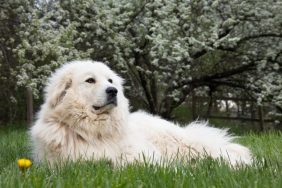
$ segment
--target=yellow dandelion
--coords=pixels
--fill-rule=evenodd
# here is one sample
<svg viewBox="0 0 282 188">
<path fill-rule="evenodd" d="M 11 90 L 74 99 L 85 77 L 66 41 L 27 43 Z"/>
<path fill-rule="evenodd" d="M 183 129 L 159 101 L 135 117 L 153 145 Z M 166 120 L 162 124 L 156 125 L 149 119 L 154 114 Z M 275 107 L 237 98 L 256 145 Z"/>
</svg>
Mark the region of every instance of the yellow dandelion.
<svg viewBox="0 0 282 188">
<path fill-rule="evenodd" d="M 24 159 L 19 159 L 17 162 L 19 167 L 21 170 L 28 169 L 32 164 L 32 162 L 28 159 L 22 158 Z"/>
</svg>

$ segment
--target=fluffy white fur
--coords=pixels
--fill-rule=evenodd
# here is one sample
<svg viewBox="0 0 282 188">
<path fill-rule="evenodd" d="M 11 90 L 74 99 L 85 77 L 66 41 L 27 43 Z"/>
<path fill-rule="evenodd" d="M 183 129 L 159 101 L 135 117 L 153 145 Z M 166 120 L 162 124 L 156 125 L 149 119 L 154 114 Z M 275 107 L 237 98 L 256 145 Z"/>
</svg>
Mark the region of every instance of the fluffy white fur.
<svg viewBox="0 0 282 188">
<path fill-rule="evenodd" d="M 31 136 L 33 143 L 34 158 L 38 161 L 48 160 L 51 164 L 59 160 L 75 160 L 79 159 L 90 160 L 96 160 L 104 158 L 110 159 L 114 164 L 121 164 L 131 162 L 137 160 L 142 161 L 144 158 L 156 162 L 181 156 L 189 159 L 208 155 L 214 158 L 222 158 L 227 161 L 232 165 L 241 164 L 250 164 L 252 161 L 250 150 L 245 147 L 232 142 L 232 137 L 227 134 L 227 131 L 207 126 L 207 123 L 194 122 L 184 127 L 180 127 L 173 123 L 143 112 L 130 113 L 128 107 L 128 101 L 123 94 L 122 79 L 103 63 L 90 61 L 76 61 L 67 63 L 57 70 L 50 78 L 45 91 L 45 101 L 38 115 L 38 118 L 31 130 Z M 103 106 L 107 101 L 105 90 L 109 87 L 114 87 L 118 89 L 117 98 L 117 106 L 113 105 L 108 105 L 98 110 L 94 110 L 93 106 Z M 85 82 L 89 78 L 93 78 L 97 81 L 93 83 Z M 112 83 L 108 82 L 110 78 L 114 81 Z"/>
</svg>

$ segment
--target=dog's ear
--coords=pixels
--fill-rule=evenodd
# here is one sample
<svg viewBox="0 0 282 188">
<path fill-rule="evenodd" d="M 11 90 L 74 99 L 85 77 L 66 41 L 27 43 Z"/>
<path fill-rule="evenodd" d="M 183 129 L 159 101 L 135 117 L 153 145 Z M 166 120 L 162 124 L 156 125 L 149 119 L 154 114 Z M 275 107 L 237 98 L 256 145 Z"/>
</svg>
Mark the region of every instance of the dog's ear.
<svg viewBox="0 0 282 188">
<path fill-rule="evenodd" d="M 46 88 L 46 98 L 47 102 L 51 108 L 53 108 L 57 106 L 62 100 L 66 94 L 68 89 L 71 87 L 72 83 L 71 74 L 57 75 L 59 74 L 52 76 L 47 87 Z"/>
</svg>

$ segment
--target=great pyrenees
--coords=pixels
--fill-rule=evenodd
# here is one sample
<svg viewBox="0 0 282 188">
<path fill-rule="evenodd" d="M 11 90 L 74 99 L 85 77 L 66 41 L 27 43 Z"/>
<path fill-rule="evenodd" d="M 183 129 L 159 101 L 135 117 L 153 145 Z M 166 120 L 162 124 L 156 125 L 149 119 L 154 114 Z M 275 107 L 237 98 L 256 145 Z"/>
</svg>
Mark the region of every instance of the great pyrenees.
<svg viewBox="0 0 282 188">
<path fill-rule="evenodd" d="M 173 123 L 144 112 L 140 112 L 130 113 L 128 102 L 124 95 L 122 86 L 123 80 L 107 66 L 100 62 L 86 60 L 66 63 L 52 74 L 45 89 L 45 100 L 38 115 L 37 120 L 31 130 L 31 135 L 33 146 L 34 159 L 37 161 L 46 161 L 52 164 L 59 161 L 84 159 L 82 160 L 92 160 L 107 159 L 111 161 L 116 165 L 129 163 L 135 161 L 149 161 L 155 163 L 181 157 L 188 160 L 192 158 L 201 158 L 209 156 L 215 159 L 223 159 L 233 166 L 240 164 L 250 164 L 252 161 L 251 153 L 248 148 L 232 142 L 233 137 L 229 136 L 226 130 L 209 127 L 206 123 L 194 122 L 185 127 L 181 127 Z"/>
</svg>

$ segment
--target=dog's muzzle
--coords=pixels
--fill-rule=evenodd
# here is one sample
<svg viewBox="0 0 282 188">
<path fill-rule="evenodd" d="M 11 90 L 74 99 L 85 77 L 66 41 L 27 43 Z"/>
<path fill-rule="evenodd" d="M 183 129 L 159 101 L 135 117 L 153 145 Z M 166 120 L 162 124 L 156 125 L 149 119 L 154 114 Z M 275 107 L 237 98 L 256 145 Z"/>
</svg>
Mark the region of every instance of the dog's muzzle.
<svg viewBox="0 0 282 188">
<path fill-rule="evenodd" d="M 96 110 L 101 110 L 103 108 L 107 107 L 111 107 L 111 105 L 113 106 L 117 106 L 117 96 L 118 90 L 114 87 L 108 87 L 105 91 L 107 95 L 107 100 L 106 104 L 105 104 L 101 106 L 97 106 L 93 105 L 93 108 Z"/>
</svg>

